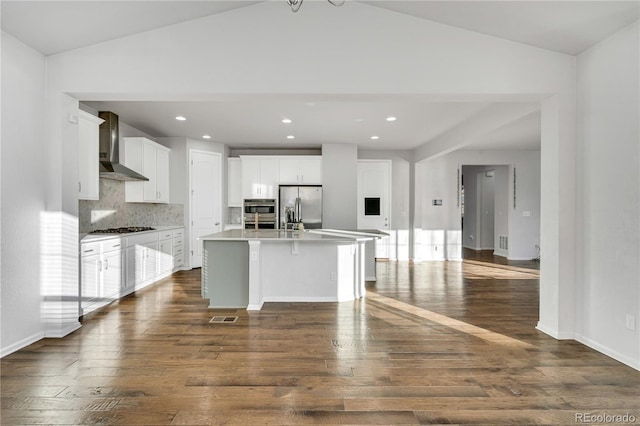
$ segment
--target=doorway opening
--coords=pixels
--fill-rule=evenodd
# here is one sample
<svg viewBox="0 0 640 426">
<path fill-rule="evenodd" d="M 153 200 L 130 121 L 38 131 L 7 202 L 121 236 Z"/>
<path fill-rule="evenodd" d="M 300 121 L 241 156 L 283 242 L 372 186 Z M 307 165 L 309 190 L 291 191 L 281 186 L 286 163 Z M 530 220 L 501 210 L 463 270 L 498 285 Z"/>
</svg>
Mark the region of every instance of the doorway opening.
<svg viewBox="0 0 640 426">
<path fill-rule="evenodd" d="M 508 210 L 508 166 L 492 165 L 469 165 L 462 167 L 461 188 L 461 221 L 463 249 L 463 258 L 469 257 L 470 252 L 481 252 L 485 255 L 493 255 L 508 258 L 509 229 Z"/>
</svg>

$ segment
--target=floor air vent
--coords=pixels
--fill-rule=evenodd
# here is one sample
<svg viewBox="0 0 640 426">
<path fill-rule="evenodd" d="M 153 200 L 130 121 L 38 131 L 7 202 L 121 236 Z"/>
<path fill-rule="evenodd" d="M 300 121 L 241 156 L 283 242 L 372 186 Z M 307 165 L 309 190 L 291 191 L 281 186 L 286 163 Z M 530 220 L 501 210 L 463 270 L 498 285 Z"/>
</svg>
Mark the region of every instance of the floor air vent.
<svg viewBox="0 0 640 426">
<path fill-rule="evenodd" d="M 215 316 L 208 322 L 213 323 L 234 323 L 237 321 L 238 317 L 236 316 Z"/>
</svg>

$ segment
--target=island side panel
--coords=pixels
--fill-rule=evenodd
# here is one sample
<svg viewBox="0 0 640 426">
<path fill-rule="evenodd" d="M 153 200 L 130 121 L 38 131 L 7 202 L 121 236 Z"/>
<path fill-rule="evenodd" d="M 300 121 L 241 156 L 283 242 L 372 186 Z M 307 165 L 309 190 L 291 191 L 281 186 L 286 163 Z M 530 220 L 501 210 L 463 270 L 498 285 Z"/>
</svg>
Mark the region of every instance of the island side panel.
<svg viewBox="0 0 640 426">
<path fill-rule="evenodd" d="M 263 300 L 269 302 L 334 302 L 344 300 L 355 300 L 354 254 L 356 243 L 342 242 L 324 242 L 318 243 L 308 242 L 267 242 L 263 241 L 261 245 L 261 263 Z"/>
<path fill-rule="evenodd" d="M 204 251 L 202 273 L 203 296 L 209 298 L 209 308 L 247 308 L 249 301 L 249 244 L 245 241 L 203 241 Z"/>
</svg>

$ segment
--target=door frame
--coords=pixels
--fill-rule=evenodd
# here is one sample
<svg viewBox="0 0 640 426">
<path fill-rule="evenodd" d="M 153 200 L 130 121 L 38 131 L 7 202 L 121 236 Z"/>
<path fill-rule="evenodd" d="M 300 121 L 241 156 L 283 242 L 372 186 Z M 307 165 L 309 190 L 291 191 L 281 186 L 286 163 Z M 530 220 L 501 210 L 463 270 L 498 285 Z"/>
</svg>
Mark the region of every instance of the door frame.
<svg viewBox="0 0 640 426">
<path fill-rule="evenodd" d="M 222 153 L 190 148 L 188 152 L 188 207 L 187 230 L 189 245 L 188 249 L 189 269 L 193 269 L 193 255 L 196 241 L 193 241 L 192 235 L 193 221 L 193 193 L 192 182 L 193 174 L 192 172 L 193 158 L 194 153 L 217 156 L 220 164 L 219 177 L 219 189 L 217 192 L 217 197 L 219 201 L 219 211 L 218 211 L 221 223 L 221 230 L 223 225 L 222 214 L 223 208 L 222 203 L 223 175 L 223 170 Z"/>
</svg>

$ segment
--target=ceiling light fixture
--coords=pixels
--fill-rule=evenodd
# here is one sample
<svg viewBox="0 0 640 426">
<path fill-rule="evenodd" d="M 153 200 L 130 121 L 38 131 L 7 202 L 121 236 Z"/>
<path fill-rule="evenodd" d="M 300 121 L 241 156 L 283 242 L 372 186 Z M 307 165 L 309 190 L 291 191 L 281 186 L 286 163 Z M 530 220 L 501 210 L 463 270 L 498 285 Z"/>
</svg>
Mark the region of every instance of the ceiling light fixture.
<svg viewBox="0 0 640 426">
<path fill-rule="evenodd" d="M 300 8 L 303 2 L 303 0 L 287 0 L 287 4 L 291 7 L 292 12 L 297 12 Z M 336 6 L 342 6 L 345 2 L 345 0 L 327 0 L 331 5 Z"/>
<path fill-rule="evenodd" d="M 379 138 L 379 136 L 374 136 L 376 135 L 370 137 L 372 138 L 370 139 L 374 140 L 378 140 Z"/>
<path fill-rule="evenodd" d="M 285 119 L 282 119 L 282 123 L 287 124 L 293 123 L 292 122 L 292 120 L 287 118 L 283 118 Z"/>
<path fill-rule="evenodd" d="M 397 120 L 398 119 L 394 116 L 390 116 L 386 118 L 386 121 L 392 122 Z"/>
<path fill-rule="evenodd" d="M 186 121 L 186 118 L 183 116 L 176 116 L 175 119 L 179 121 Z"/>
<path fill-rule="evenodd" d="M 211 139 L 211 136 L 207 134 L 206 134 L 201 137 L 204 139 Z"/>
<path fill-rule="evenodd" d="M 289 135 L 288 134 L 287 139 L 295 139 L 295 136 L 293 135 Z"/>
</svg>

